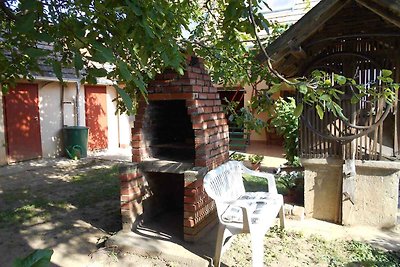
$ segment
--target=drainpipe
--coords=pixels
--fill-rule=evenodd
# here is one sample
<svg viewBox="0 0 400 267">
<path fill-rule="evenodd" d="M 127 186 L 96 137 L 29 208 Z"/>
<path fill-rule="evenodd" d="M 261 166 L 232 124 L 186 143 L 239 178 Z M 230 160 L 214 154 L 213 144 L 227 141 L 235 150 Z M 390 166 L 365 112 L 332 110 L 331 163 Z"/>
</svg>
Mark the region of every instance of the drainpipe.
<svg viewBox="0 0 400 267">
<path fill-rule="evenodd" d="M 81 126 L 80 119 L 80 106 L 79 102 L 80 94 L 80 81 L 77 81 L 76 84 L 76 97 L 75 101 L 76 101 L 75 105 L 76 107 L 75 111 L 76 121 L 77 126 Z"/>
<path fill-rule="evenodd" d="M 62 122 L 61 124 L 63 128 L 65 124 L 64 121 L 65 123 L 64 116 L 64 105 L 65 101 L 64 94 L 65 89 L 64 87 L 64 83 L 61 83 L 61 118 Z"/>
</svg>

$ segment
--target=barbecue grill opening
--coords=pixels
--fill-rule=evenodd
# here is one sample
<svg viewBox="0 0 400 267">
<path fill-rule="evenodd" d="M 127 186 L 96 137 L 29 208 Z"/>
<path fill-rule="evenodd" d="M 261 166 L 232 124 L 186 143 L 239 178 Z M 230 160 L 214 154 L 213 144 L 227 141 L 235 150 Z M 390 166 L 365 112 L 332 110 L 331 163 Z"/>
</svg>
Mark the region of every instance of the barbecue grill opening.
<svg viewBox="0 0 400 267">
<path fill-rule="evenodd" d="M 145 121 L 144 131 L 145 137 L 145 141 L 150 151 L 150 155 L 154 158 L 166 160 L 185 162 L 194 162 L 195 157 L 194 140 L 194 134 L 190 117 L 188 114 L 185 100 L 169 100 L 167 101 L 149 101 L 148 107 L 146 111 L 147 115 Z"/>
</svg>

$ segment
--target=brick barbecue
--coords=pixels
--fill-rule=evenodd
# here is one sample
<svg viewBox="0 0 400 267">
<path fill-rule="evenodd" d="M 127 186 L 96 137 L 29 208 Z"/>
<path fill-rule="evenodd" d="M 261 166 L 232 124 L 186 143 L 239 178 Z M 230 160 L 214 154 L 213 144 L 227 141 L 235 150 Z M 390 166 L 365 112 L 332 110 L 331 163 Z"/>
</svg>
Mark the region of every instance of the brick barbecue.
<svg viewBox="0 0 400 267">
<path fill-rule="evenodd" d="M 137 221 L 150 219 L 161 212 L 168 212 L 172 209 L 176 210 L 182 220 L 183 236 L 186 241 L 194 241 L 201 237 L 212 226 L 217 222 L 215 204 L 206 194 L 203 188 L 203 178 L 206 172 L 220 165 L 228 160 L 229 152 L 229 139 L 228 126 L 222 108 L 218 93 L 204 67 L 202 60 L 196 57 L 189 57 L 184 75 L 180 75 L 172 71 L 168 71 L 156 76 L 155 80 L 150 83 L 148 89 L 148 103 L 144 100 L 139 101 L 138 109 L 132 134 L 132 165 L 126 166 L 120 170 L 121 189 L 121 210 L 124 230 L 131 230 Z"/>
</svg>

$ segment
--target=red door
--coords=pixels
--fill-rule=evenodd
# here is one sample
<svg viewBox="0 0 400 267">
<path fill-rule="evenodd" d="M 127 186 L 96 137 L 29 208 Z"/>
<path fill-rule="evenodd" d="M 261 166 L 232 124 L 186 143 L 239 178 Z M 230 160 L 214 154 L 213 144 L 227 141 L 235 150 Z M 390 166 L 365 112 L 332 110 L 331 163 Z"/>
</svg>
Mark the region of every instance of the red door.
<svg viewBox="0 0 400 267">
<path fill-rule="evenodd" d="M 16 88 L 11 89 L 4 97 L 5 109 L 5 120 L 7 145 L 8 161 L 13 162 L 38 158 L 42 156 L 39 113 L 38 100 L 38 88 L 36 84 L 17 84 Z"/>
<path fill-rule="evenodd" d="M 89 129 L 88 144 L 88 149 L 91 150 L 106 149 L 108 146 L 108 129 L 107 116 L 106 93 L 106 86 L 85 86 L 85 103 L 86 121 L 86 125 Z"/>
</svg>

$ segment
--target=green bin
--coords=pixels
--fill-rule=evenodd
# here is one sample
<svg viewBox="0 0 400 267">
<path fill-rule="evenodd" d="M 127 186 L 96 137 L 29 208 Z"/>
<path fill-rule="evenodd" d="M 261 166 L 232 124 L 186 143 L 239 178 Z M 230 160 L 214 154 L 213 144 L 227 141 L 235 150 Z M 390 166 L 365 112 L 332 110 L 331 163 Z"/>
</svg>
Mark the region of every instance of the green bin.
<svg viewBox="0 0 400 267">
<path fill-rule="evenodd" d="M 83 126 L 69 126 L 63 128 L 63 133 L 64 149 L 66 154 L 69 158 L 78 159 L 76 158 L 86 157 L 87 155 L 88 139 L 88 128 Z"/>
</svg>

